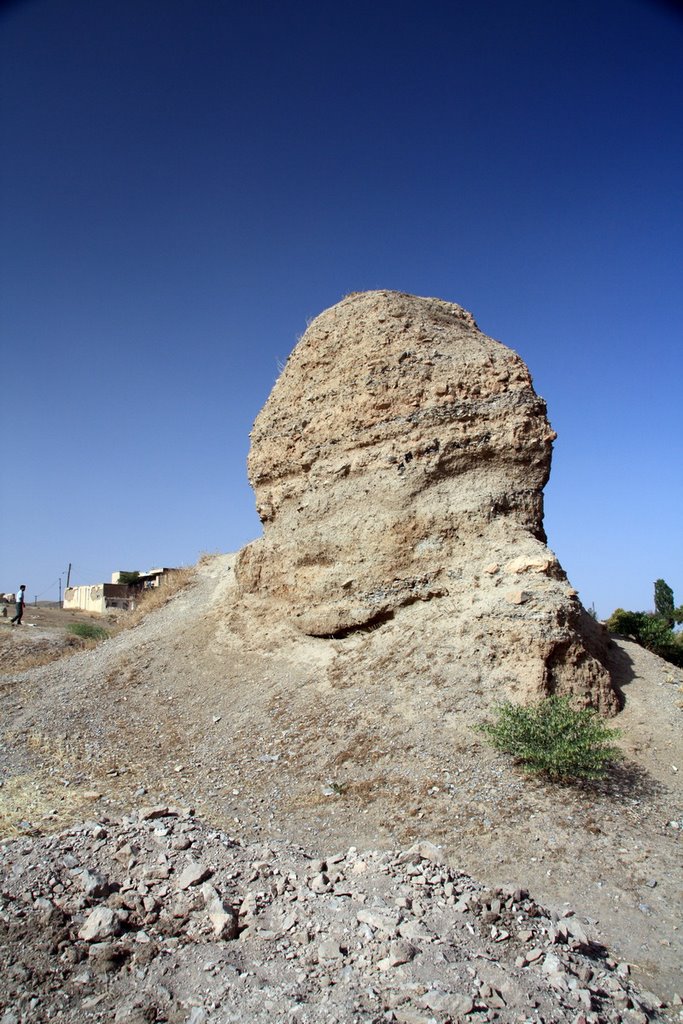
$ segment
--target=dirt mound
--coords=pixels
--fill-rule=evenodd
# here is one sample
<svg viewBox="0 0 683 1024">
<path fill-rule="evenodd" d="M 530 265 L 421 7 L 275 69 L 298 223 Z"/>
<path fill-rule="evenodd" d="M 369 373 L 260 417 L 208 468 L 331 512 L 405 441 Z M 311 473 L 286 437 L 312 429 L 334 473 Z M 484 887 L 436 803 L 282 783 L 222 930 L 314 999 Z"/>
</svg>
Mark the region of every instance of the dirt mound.
<svg viewBox="0 0 683 1024">
<path fill-rule="evenodd" d="M 3 707 L 4 783 L 0 790 L 6 835 L 23 835 L 101 816 L 117 817 L 147 801 L 194 807 L 204 820 L 243 842 L 294 843 L 322 857 L 333 849 L 402 849 L 424 839 L 442 846 L 449 864 L 491 887 L 525 887 L 560 916 L 571 906 L 618 961 L 631 963 L 635 981 L 669 1000 L 678 986 L 681 948 L 678 914 L 682 812 L 680 798 L 680 675 L 670 666 L 630 643 L 613 644 L 611 668 L 626 702 L 615 723 L 622 728 L 626 761 L 600 788 L 549 788 L 524 776 L 483 745 L 471 727 L 488 709 L 482 693 L 450 688 L 434 674 L 427 646 L 417 642 L 404 672 L 383 670 L 382 658 L 392 658 L 401 618 L 370 634 L 370 648 L 361 635 L 330 641 L 308 637 L 282 623 L 255 629 L 236 599 L 231 556 L 220 556 L 199 565 L 195 583 L 137 626 L 92 650 L 18 676 L 7 676 Z"/>
<path fill-rule="evenodd" d="M 53 1020 L 187 1021 L 424 1022 L 469 1019 L 644 1022 L 651 1013 L 672 1014 L 680 979 L 681 673 L 631 643 L 615 642 L 585 614 L 542 534 L 542 487 L 548 472 L 552 434 L 526 368 L 515 354 L 480 334 L 470 314 L 448 303 L 383 292 L 351 297 L 313 322 L 254 428 L 250 468 L 266 534 L 238 556 L 222 556 L 202 560 L 188 585 L 157 610 L 93 649 L 23 672 L 17 629 L 2 640 L 13 670 L 1 677 L 4 751 L 0 823 L 8 842 L 2 851 L 8 1009 L 0 1024 Z M 525 700 L 553 691 L 617 714 L 626 758 L 599 786 L 558 787 L 531 780 L 484 744 L 475 728 L 503 695 Z M 201 821 L 167 814 L 168 807 L 193 807 Z M 164 815 L 139 814 L 141 802 L 165 805 Z M 77 829 L 57 838 L 39 836 L 71 825 Z M 628 973 L 654 997 L 630 989 Z"/>
</svg>

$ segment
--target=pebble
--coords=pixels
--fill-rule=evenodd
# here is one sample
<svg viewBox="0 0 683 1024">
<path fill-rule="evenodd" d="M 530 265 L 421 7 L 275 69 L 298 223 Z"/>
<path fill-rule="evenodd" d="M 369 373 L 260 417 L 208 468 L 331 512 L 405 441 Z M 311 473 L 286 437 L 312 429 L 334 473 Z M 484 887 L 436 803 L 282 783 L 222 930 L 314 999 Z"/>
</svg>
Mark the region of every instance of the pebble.
<svg viewBox="0 0 683 1024">
<path fill-rule="evenodd" d="M 336 960 L 343 959 L 344 955 L 340 947 L 339 942 L 328 938 L 318 945 L 318 956 L 319 960 Z"/>
</svg>

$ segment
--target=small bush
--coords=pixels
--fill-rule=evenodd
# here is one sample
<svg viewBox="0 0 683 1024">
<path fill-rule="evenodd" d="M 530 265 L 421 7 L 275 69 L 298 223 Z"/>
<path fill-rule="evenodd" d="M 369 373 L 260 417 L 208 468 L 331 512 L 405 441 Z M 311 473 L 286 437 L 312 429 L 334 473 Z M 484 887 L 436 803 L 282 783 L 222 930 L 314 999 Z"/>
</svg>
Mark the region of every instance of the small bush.
<svg viewBox="0 0 683 1024">
<path fill-rule="evenodd" d="M 683 668 L 683 650 L 678 639 L 679 634 L 675 633 L 661 616 L 645 612 L 635 612 L 617 608 L 606 622 L 607 628 L 610 632 L 629 637 L 648 650 L 675 665 Z M 678 610 L 674 609 L 674 615 L 678 615 Z"/>
<path fill-rule="evenodd" d="M 67 632 L 86 640 L 100 641 L 108 638 L 109 634 L 104 628 L 87 623 L 72 623 L 67 626 Z"/>
<path fill-rule="evenodd" d="M 569 697 L 553 697 L 542 700 L 534 707 L 523 707 L 507 701 L 497 707 L 497 722 L 483 724 L 479 728 L 487 737 L 495 749 L 510 754 L 530 772 L 542 774 L 551 779 L 596 779 L 602 777 L 610 764 L 620 759 L 622 754 L 612 741 L 620 735 L 618 730 L 608 728 L 593 709 L 575 709 L 571 707 Z"/>
<path fill-rule="evenodd" d="M 628 611 L 622 608 L 617 608 L 605 622 L 608 631 L 619 635 L 633 637 L 637 639 L 640 635 L 640 630 L 647 613 Z"/>
</svg>

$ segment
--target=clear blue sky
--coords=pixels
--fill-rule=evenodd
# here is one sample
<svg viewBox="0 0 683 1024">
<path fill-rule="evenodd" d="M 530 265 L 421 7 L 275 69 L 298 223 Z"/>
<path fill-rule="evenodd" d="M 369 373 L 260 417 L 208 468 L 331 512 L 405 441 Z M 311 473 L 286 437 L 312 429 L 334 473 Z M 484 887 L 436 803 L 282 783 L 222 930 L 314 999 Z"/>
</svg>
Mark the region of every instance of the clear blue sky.
<svg viewBox="0 0 683 1024">
<path fill-rule="evenodd" d="M 663 575 L 683 603 L 681 412 L 683 316 L 683 20 L 674 7 L 648 0 L 434 0 L 357 3 L 191 0 L 27 0 L 4 5 L 0 21 L 1 160 L 2 506 L 0 589 L 27 582 L 29 597 L 54 598 L 70 561 L 74 584 L 107 580 L 112 570 L 193 563 L 201 552 L 235 550 L 261 532 L 245 470 L 249 429 L 306 321 L 353 290 L 388 288 L 454 300 L 473 312 L 482 330 L 521 353 L 559 435 L 545 504 L 548 539 L 586 604 L 606 616 L 617 606 L 651 608 L 653 580 Z"/>
</svg>

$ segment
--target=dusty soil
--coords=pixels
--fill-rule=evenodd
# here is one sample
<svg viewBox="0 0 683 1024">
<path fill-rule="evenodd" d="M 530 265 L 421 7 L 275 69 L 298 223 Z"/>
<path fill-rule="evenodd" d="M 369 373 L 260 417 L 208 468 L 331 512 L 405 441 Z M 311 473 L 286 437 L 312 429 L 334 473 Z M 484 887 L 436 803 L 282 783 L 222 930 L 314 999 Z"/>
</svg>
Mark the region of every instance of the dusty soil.
<svg viewBox="0 0 683 1024">
<path fill-rule="evenodd" d="M 49 663 L 62 656 L 73 654 L 91 647 L 88 643 L 68 632 L 68 627 L 76 622 L 100 627 L 112 632 L 118 630 L 121 620 L 113 616 L 102 616 L 84 612 L 67 610 L 54 603 L 41 603 L 26 606 L 20 627 L 12 626 L 11 619 L 15 612 L 15 604 L 1 606 L 8 612 L 6 616 L 0 615 L 0 676 Z"/>
<path fill-rule="evenodd" d="M 558 787 L 534 781 L 484 745 L 472 727 L 481 715 L 480 694 L 454 693 L 430 676 L 430 651 L 414 651 L 412 665 L 423 664 L 421 676 L 386 678 L 382 658 L 402 630 L 401 616 L 371 636 L 329 640 L 302 637 L 283 627 L 256 627 L 235 608 L 231 555 L 203 561 L 192 584 L 141 623 L 94 648 L 27 671 L 1 675 L 4 749 L 0 793 L 2 834 L 10 838 L 54 831 L 90 818 L 118 817 L 145 801 L 193 806 L 202 820 L 244 842 L 291 842 L 314 853 L 339 849 L 401 849 L 420 839 L 441 845 L 451 865 L 489 886 L 521 886 L 561 915 L 570 905 L 610 949 L 615 960 L 629 962 L 634 980 L 667 1001 L 681 991 L 680 864 L 682 826 L 681 672 L 628 641 L 614 640 L 611 667 L 623 693 L 624 707 L 613 723 L 621 729 L 625 762 L 598 786 Z M 43 624 L 11 631 L 0 624 L 0 657 L 5 666 L 19 665 L 45 639 L 63 643 L 62 627 Z"/>
<path fill-rule="evenodd" d="M 26 604 L 21 628 L 60 630 L 75 622 L 86 622 L 97 625 L 112 625 L 116 620 L 114 616 L 104 616 L 87 612 L 65 609 L 55 602 L 40 602 L 32 604 Z M 15 613 L 15 605 L 12 603 L 7 605 L 7 625 Z M 4 617 L 0 615 L 0 625 L 5 624 Z"/>
</svg>

